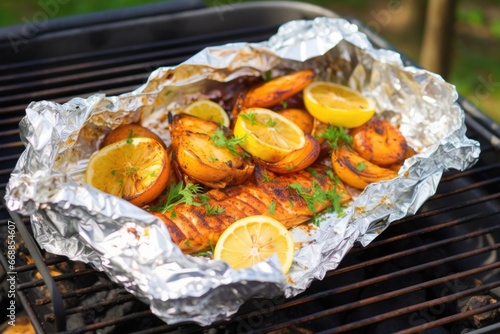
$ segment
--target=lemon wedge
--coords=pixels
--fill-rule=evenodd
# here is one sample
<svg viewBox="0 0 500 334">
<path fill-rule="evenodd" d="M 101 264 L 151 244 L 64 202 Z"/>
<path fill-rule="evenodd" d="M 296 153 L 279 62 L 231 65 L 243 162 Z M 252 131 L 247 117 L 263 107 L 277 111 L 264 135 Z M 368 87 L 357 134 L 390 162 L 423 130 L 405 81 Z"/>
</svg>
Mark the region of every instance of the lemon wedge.
<svg viewBox="0 0 500 334">
<path fill-rule="evenodd" d="M 373 101 L 365 97 L 358 92 L 348 87 L 330 82 L 316 81 L 308 85 L 303 92 L 303 98 L 306 108 L 312 116 L 322 122 L 347 128 L 352 128 L 360 126 L 367 122 L 375 114 L 375 106 Z"/>
<path fill-rule="evenodd" d="M 226 261 L 234 269 L 246 268 L 250 267 L 259 262 L 264 261 L 273 254 L 277 255 L 281 265 L 284 275 L 288 272 L 293 260 L 294 248 L 294 244 L 290 232 L 278 221 L 270 217 L 261 215 L 257 215 L 244 218 L 237 221 L 231 225 L 223 232 L 218 241 L 214 250 L 214 259 Z"/>
<path fill-rule="evenodd" d="M 282 159 L 293 151 L 302 148 L 305 144 L 305 136 L 300 127 L 290 120 L 269 109 L 261 108 L 249 108 L 244 110 L 239 114 L 235 123 L 234 134 L 235 138 L 244 138 L 240 145 L 244 150 L 256 157 L 268 162 L 276 162 Z"/>
<path fill-rule="evenodd" d="M 226 127 L 229 127 L 230 123 L 229 117 L 223 108 L 218 104 L 212 101 L 208 100 L 199 100 L 192 103 L 185 108 L 182 112 L 183 113 L 200 118 L 205 120 L 212 121 Z"/>
</svg>

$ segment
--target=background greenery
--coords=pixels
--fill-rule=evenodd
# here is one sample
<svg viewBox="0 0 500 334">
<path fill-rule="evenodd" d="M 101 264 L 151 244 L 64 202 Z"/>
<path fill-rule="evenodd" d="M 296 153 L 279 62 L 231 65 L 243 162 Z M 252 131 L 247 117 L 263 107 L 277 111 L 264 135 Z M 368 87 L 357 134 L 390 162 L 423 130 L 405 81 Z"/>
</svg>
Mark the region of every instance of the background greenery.
<svg viewBox="0 0 500 334">
<path fill-rule="evenodd" d="M 454 47 L 451 59 L 452 70 L 447 80 L 456 85 L 458 91 L 482 109 L 499 124 L 500 120 L 500 0 L 459 0 L 456 12 L 455 34 L 453 37 Z M 378 24 L 378 33 L 388 40 L 402 52 L 418 62 L 422 38 L 425 13 L 425 1 L 419 0 L 313 0 L 307 1 L 330 9 L 342 16 L 358 18 L 367 23 L 374 22 Z M 66 16 L 120 8 L 142 4 L 164 1 L 164 0 L 66 0 L 66 4 L 59 6 L 58 16 Z M 0 26 L 22 23 L 26 20 L 33 20 L 34 14 L 40 10 L 39 0 L 0 0 Z M 382 20 L 379 15 L 395 3 L 401 4 L 401 10 L 387 20 Z M 205 3 L 210 6 L 221 6 L 242 2 L 247 0 L 206 0 Z"/>
</svg>

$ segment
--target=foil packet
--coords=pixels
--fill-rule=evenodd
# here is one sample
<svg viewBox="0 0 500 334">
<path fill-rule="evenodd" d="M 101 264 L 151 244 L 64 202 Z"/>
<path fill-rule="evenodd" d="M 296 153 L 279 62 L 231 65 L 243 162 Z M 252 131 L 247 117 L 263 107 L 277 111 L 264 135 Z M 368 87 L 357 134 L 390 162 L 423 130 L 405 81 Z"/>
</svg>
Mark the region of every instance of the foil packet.
<svg viewBox="0 0 500 334">
<path fill-rule="evenodd" d="M 404 66 L 398 53 L 374 48 L 356 26 L 343 19 L 319 18 L 287 22 L 267 41 L 260 43 L 236 43 L 206 48 L 178 66 L 161 68 L 152 73 L 146 83 L 134 91 L 118 96 L 93 95 L 87 98 L 75 98 L 63 104 L 46 101 L 31 102 L 20 124 L 21 137 L 26 147 L 11 175 L 5 197 L 8 209 L 30 216 L 35 238 L 44 250 L 86 263 L 106 274 L 149 305 L 154 313 L 169 324 L 191 321 L 204 325 L 228 318 L 247 300 L 254 297 L 294 296 L 306 289 L 314 279 L 323 279 L 327 271 L 334 269 L 356 242 L 366 246 L 393 221 L 415 213 L 428 198 L 434 194 L 443 172 L 449 169 L 465 170 L 476 162 L 480 153 L 479 143 L 467 138 L 463 110 L 456 102 L 458 95 L 454 87 L 437 75 L 421 69 Z M 176 112 L 199 97 L 218 98 L 226 85 L 243 76 L 261 76 L 267 71 L 272 71 L 273 76 L 305 68 L 315 69 L 318 80 L 326 80 L 347 85 L 376 101 L 377 115 L 400 125 L 400 130 L 418 154 L 406 160 L 396 179 L 370 184 L 346 209 L 342 217 L 327 213 L 317 228 L 296 227 L 292 231 L 294 241 L 303 245 L 296 251 L 291 271 L 284 277 L 276 256 L 249 269 L 233 270 L 225 263 L 206 258 L 184 255 L 172 241 L 164 224 L 153 215 L 121 199 L 101 192 L 83 183 L 84 172 L 90 155 L 97 150 L 105 135 L 121 124 L 139 122 L 157 133 L 166 143 L 170 143 L 167 112 Z"/>
</svg>

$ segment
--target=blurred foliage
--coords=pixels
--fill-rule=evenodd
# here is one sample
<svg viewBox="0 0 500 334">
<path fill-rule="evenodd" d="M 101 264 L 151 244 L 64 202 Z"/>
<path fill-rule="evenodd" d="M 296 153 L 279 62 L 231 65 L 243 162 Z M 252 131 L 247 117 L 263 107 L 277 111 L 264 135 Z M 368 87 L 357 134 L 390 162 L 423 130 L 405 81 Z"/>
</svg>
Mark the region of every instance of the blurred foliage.
<svg viewBox="0 0 500 334">
<path fill-rule="evenodd" d="M 482 9 L 477 7 L 470 9 L 460 8 L 460 6 L 457 10 L 456 16 L 458 21 L 466 23 L 472 25 L 480 25 L 484 24 L 485 20 L 485 16 L 483 11 Z"/>
</svg>

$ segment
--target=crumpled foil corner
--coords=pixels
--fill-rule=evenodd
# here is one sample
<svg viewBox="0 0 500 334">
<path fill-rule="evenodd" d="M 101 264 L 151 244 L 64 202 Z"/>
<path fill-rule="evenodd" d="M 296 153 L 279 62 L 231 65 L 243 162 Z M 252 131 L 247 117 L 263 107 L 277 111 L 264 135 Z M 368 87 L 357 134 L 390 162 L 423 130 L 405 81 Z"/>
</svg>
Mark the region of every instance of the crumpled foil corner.
<svg viewBox="0 0 500 334">
<path fill-rule="evenodd" d="M 146 83 L 134 91 L 118 96 L 93 95 L 87 98 L 76 98 L 63 104 L 45 101 L 33 102 L 27 107 L 25 116 L 20 123 L 21 137 L 26 147 L 13 172 L 7 186 L 5 199 L 9 209 L 30 216 L 36 240 L 47 251 L 87 263 L 106 274 L 142 300 L 150 304 L 153 312 L 168 323 L 191 321 L 204 325 L 230 317 L 246 300 L 255 297 L 293 296 L 305 290 L 313 280 L 323 278 L 328 270 L 335 269 L 344 256 L 355 243 L 368 244 L 393 221 L 415 213 L 426 200 L 435 193 L 443 172 L 449 169 L 465 170 L 477 161 L 480 151 L 479 144 L 465 136 L 464 112 L 456 102 L 458 96 L 455 88 L 437 75 L 421 69 L 404 66 L 398 53 L 387 50 L 375 49 L 356 26 L 343 19 L 319 18 L 313 20 L 292 21 L 281 26 L 276 35 L 261 43 L 238 43 L 206 48 L 178 66 L 161 68 L 152 73 Z M 270 69 L 276 75 L 304 68 L 314 68 L 318 79 L 346 84 L 375 100 L 378 115 L 399 125 L 410 146 L 419 153 L 406 160 L 396 179 L 370 184 L 349 206 L 342 217 L 327 213 L 318 228 L 306 235 L 300 227 L 292 229 L 293 239 L 304 241 L 302 247 L 294 254 L 294 264 L 286 277 L 282 274 L 276 256 L 249 269 L 233 270 L 225 263 L 200 257 L 186 256 L 173 244 L 166 228 L 161 221 L 147 212 L 121 199 L 101 192 L 85 184 L 82 179 L 90 155 L 97 150 L 103 137 L 120 124 L 139 122 L 157 132 L 166 143 L 170 143 L 167 112 L 175 112 L 201 96 L 210 97 L 217 96 L 224 85 L 241 76 L 261 76 Z"/>
</svg>

